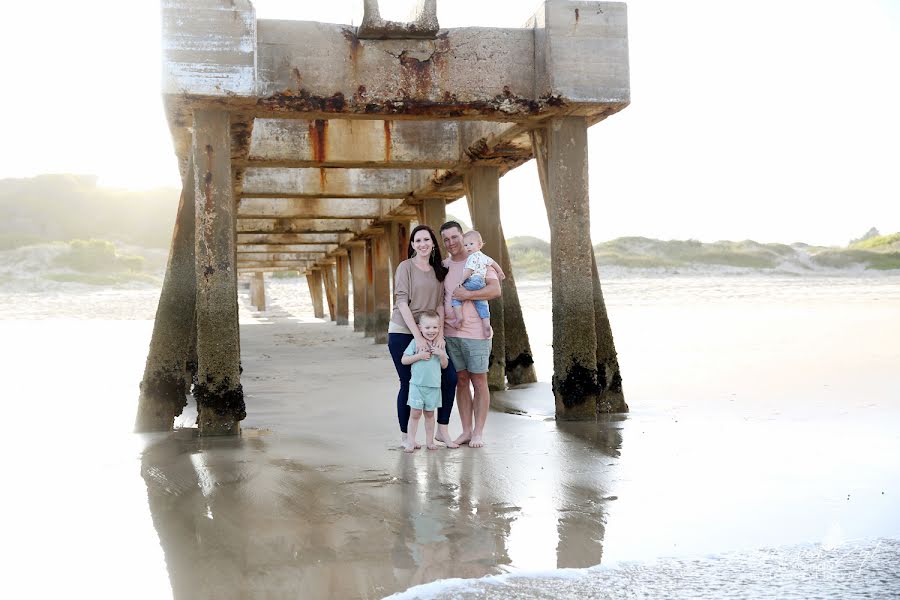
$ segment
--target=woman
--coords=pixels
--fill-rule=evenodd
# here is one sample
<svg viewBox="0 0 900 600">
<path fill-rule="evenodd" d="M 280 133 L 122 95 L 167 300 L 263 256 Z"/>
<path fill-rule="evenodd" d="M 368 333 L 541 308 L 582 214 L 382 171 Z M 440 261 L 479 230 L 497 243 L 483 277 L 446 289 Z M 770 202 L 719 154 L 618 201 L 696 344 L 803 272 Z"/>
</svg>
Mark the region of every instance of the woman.
<svg viewBox="0 0 900 600">
<path fill-rule="evenodd" d="M 421 312 L 431 310 L 437 312 L 442 318 L 440 333 L 433 345 L 444 348 L 443 326 L 444 306 L 443 298 L 444 288 L 443 282 L 448 269 L 442 265 L 442 259 L 435 234 L 428 225 L 420 225 L 412 230 L 408 250 L 408 259 L 401 262 L 397 267 L 394 280 L 394 306 L 388 329 L 388 347 L 400 380 L 400 387 L 397 397 L 397 409 L 402 445 L 406 442 L 410 408 L 407 404 L 411 374 L 410 366 L 401 364 L 401 356 L 412 340 L 416 341 L 417 350 L 429 348 L 429 343 L 420 333 L 416 321 Z M 458 448 L 449 435 L 448 426 L 455 396 L 457 381 L 456 371 L 451 360 L 441 377 L 442 403 L 437 416 L 438 430 L 434 438 L 450 448 Z"/>
</svg>

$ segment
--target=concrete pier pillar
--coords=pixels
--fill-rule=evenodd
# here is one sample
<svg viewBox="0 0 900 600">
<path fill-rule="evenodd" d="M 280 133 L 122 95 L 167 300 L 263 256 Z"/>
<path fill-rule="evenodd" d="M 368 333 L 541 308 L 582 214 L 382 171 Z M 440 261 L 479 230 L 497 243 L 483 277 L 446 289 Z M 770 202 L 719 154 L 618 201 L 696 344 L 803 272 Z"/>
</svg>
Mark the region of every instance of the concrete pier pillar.
<svg viewBox="0 0 900 600">
<path fill-rule="evenodd" d="M 313 268 L 307 271 L 307 280 L 315 318 L 324 318 L 323 288 L 322 273 L 320 268 Z"/>
<path fill-rule="evenodd" d="M 366 248 L 366 306 L 365 329 L 365 337 L 376 337 L 377 329 L 376 316 L 375 318 L 376 308 L 374 250 L 374 243 L 373 239 L 369 238 L 365 240 Z"/>
<path fill-rule="evenodd" d="M 365 332 L 366 314 L 366 246 L 364 242 L 357 241 L 349 243 L 350 249 L 350 266 L 352 277 L 353 301 L 353 327 L 355 332 Z"/>
<path fill-rule="evenodd" d="M 442 198 L 425 198 L 418 209 L 419 217 L 418 219 L 421 224 L 425 224 L 432 228 L 435 232 L 436 236 L 440 236 L 439 231 L 440 227 L 446 220 L 446 201 Z"/>
<path fill-rule="evenodd" d="M 551 230 L 551 263 L 552 279 L 554 370 L 553 382 L 557 420 L 590 420 L 603 413 L 627 411 L 622 389 L 611 329 L 603 300 L 590 237 L 590 217 L 588 197 L 587 122 L 581 117 L 552 118 L 545 128 L 534 130 L 531 135 Z"/>
<path fill-rule="evenodd" d="M 189 165 L 182 190 L 165 274 L 140 391 L 135 427 L 135 431 L 166 431 L 172 428 L 175 417 L 181 414 L 191 385 L 191 364 L 195 351 L 195 313 L 196 291 L 194 234 L 195 229 L 193 168 Z"/>
<path fill-rule="evenodd" d="M 337 320 L 336 303 L 336 285 L 334 273 L 334 268 L 333 264 L 322 265 L 323 280 L 325 292 L 325 296 L 331 322 Z"/>
<path fill-rule="evenodd" d="M 347 251 L 336 254 L 336 321 L 337 325 L 349 325 L 349 284 L 350 274 L 349 257 Z"/>
<path fill-rule="evenodd" d="M 500 224 L 499 199 L 499 167 L 487 166 L 472 167 L 463 179 L 470 212 L 473 222 L 473 227 L 481 233 L 484 244 L 482 251 L 500 263 L 502 259 L 502 234 Z M 493 390 L 504 390 L 506 385 L 506 372 L 504 302 L 502 297 L 489 301 L 493 334 L 489 363 L 488 382 L 489 388 Z M 501 289 L 505 292 L 507 286 L 501 283 Z"/>
<path fill-rule="evenodd" d="M 250 294 L 251 298 L 251 304 L 255 307 L 257 311 L 266 311 L 265 285 L 264 272 L 255 272 L 251 280 Z"/>
<path fill-rule="evenodd" d="M 246 415 L 242 387 L 240 381 L 240 345 L 238 320 L 235 224 L 235 204 L 232 188 L 230 125 L 228 112 L 216 110 L 196 110 L 194 114 L 192 149 L 195 190 L 195 250 L 197 287 L 196 302 L 197 358 L 197 383 L 194 387 L 194 395 L 197 400 L 200 435 L 235 435 L 240 433 L 239 423 Z"/>
<path fill-rule="evenodd" d="M 374 270 L 374 313 L 375 343 L 386 344 L 388 340 L 388 335 L 387 331 L 392 307 L 390 287 L 391 276 L 389 266 L 387 235 L 383 232 L 372 237 L 373 266 Z"/>
<path fill-rule="evenodd" d="M 510 386 L 537 382 L 534 366 L 534 361 L 519 299 L 513 271 L 505 238 L 501 224 L 501 247 L 502 255 L 499 259 L 501 267 L 507 275 L 507 279 L 502 283 L 502 293 L 504 324 L 505 354 L 506 360 L 505 364 L 507 381 Z"/>
<path fill-rule="evenodd" d="M 386 233 L 388 240 L 388 248 L 389 250 L 391 281 L 399 264 L 408 257 L 409 232 L 410 232 L 409 222 L 399 221 L 390 221 L 386 227 Z"/>
</svg>

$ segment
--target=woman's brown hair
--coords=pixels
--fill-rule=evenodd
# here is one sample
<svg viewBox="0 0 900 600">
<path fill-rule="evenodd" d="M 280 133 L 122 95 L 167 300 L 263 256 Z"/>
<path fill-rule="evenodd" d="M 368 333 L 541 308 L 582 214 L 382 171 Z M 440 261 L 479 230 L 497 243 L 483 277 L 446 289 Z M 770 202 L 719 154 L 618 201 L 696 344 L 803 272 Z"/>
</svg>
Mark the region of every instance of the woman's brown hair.
<svg viewBox="0 0 900 600">
<path fill-rule="evenodd" d="M 439 281 L 443 282 L 448 272 L 447 268 L 443 266 L 441 253 L 435 233 L 428 225 L 420 224 L 411 231 L 408 246 L 408 258 L 411 258 L 417 254 L 413 247 L 413 241 L 417 233 L 424 230 L 428 232 L 433 242 L 433 248 L 429 258 L 429 263 L 434 270 L 436 277 Z"/>
</svg>

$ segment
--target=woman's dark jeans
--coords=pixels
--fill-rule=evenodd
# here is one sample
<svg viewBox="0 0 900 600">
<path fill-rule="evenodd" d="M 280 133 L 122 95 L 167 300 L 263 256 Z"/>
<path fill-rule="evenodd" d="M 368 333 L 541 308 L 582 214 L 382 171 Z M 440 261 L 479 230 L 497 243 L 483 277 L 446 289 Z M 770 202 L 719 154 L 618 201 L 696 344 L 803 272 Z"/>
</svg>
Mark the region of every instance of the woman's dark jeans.
<svg viewBox="0 0 900 600">
<path fill-rule="evenodd" d="M 401 432 L 406 433 L 411 408 L 407 405 L 411 373 L 411 365 L 402 365 L 401 360 L 403 353 L 414 338 L 411 334 L 389 333 L 388 338 L 388 348 L 396 368 L 400 383 L 400 387 L 397 397 L 397 412 Z M 442 370 L 441 384 L 442 394 L 442 405 L 437 411 L 437 423 L 444 425 L 448 425 L 455 397 L 457 382 L 457 374 L 452 362 L 448 357 L 448 367 Z"/>
</svg>

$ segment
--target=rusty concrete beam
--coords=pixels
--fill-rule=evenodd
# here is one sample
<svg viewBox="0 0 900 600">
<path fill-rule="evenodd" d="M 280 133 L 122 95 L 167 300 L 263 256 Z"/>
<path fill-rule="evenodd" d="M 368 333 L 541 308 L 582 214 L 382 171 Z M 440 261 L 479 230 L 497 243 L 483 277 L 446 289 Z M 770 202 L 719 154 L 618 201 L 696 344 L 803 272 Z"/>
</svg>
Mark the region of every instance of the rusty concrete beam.
<svg viewBox="0 0 900 600">
<path fill-rule="evenodd" d="M 336 218 L 351 219 L 375 219 L 387 215 L 394 209 L 400 206 L 402 202 L 375 198 L 296 198 L 292 197 L 250 198 L 245 197 L 238 202 L 238 218 L 276 218 L 332 219 Z"/>
<path fill-rule="evenodd" d="M 311 233 L 352 234 L 362 232 L 369 224 L 367 220 L 361 219 L 338 219 L 334 218 L 312 219 L 286 218 L 238 218 L 237 223 L 237 234 L 245 233 L 262 234 L 274 233 L 287 234 L 307 234 Z"/>
<path fill-rule="evenodd" d="M 315 233 L 309 234 L 242 234 L 237 235 L 237 243 L 239 246 L 243 245 L 258 244 L 281 245 L 300 245 L 343 244 L 350 241 L 353 237 L 351 234 L 319 234 Z"/>
<path fill-rule="evenodd" d="M 262 252 L 244 252 L 237 255 L 238 260 L 242 265 L 246 262 L 273 262 L 278 263 L 292 261 L 297 261 L 316 260 L 325 254 L 321 252 L 293 252 L 289 253 L 281 252 L 274 252 L 270 253 Z"/>
<path fill-rule="evenodd" d="M 252 134 L 249 154 L 245 163 L 235 162 L 246 166 L 289 167 L 326 167 L 453 168 L 466 158 L 463 152 L 462 123 L 449 121 L 416 121 L 321 119 L 312 120 L 290 119 L 257 119 Z M 501 133 L 506 124 L 484 123 L 490 133 Z M 473 145 L 477 138 L 468 142 Z"/>
<path fill-rule="evenodd" d="M 434 171 L 427 169 L 399 169 L 395 170 L 373 169 L 340 169 L 306 168 L 293 169 L 279 168 L 248 168 L 245 173 L 243 194 L 247 196 L 322 197 L 391 198 L 403 198 L 430 181 Z"/>
<path fill-rule="evenodd" d="M 338 244 L 325 244 L 313 245 L 291 244 L 238 244 L 237 251 L 239 255 L 243 253 L 264 252 L 302 252 L 327 253 L 339 248 Z"/>
</svg>

